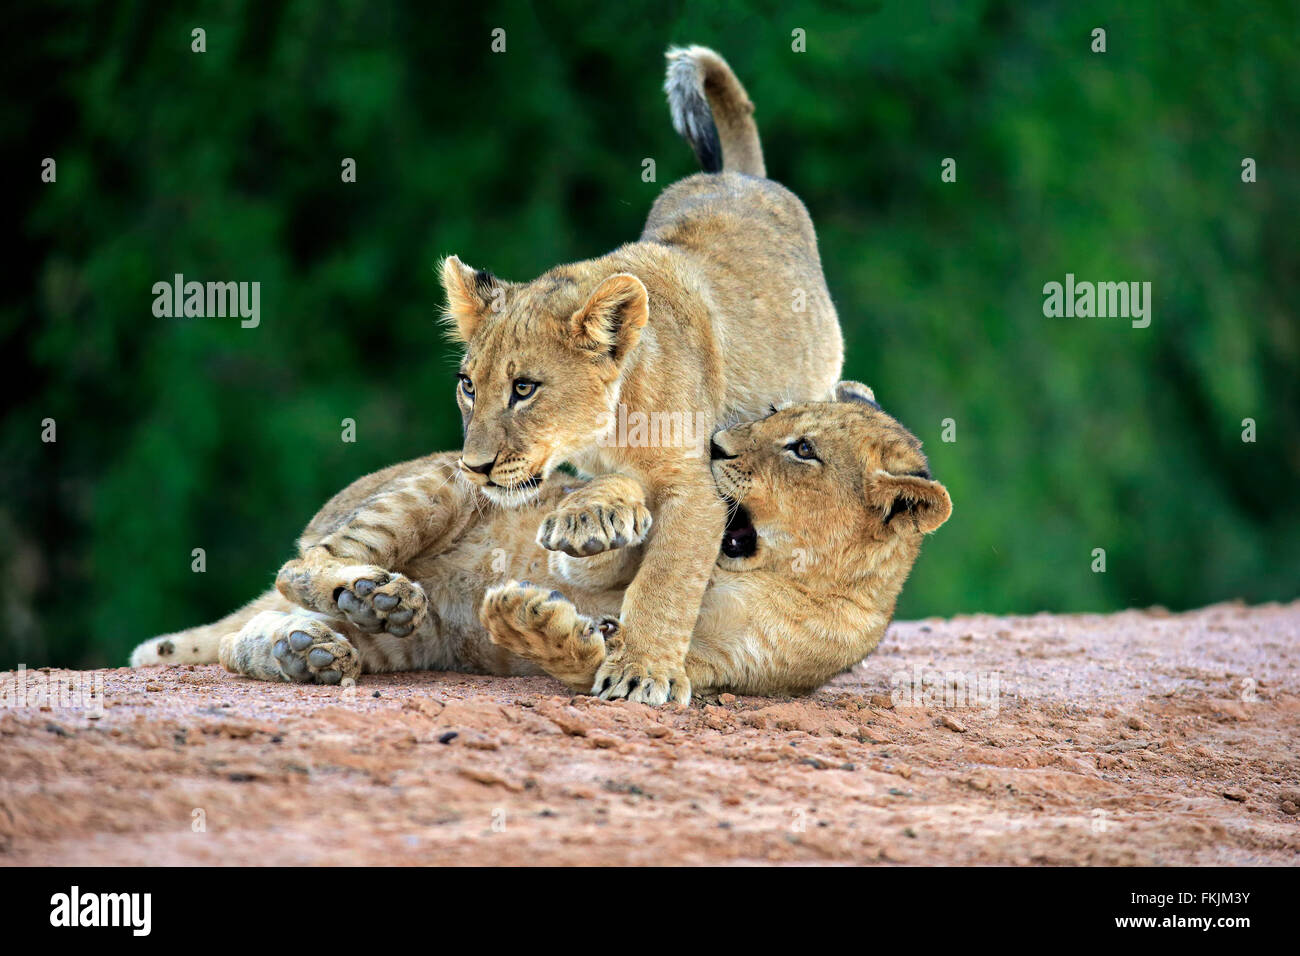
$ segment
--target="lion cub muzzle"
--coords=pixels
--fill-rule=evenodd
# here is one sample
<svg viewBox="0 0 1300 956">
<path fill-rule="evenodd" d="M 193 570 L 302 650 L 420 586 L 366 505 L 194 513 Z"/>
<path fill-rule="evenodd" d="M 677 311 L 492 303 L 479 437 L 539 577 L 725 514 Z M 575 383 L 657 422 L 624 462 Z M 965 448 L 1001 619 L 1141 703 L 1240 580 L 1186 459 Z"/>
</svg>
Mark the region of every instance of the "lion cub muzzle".
<svg viewBox="0 0 1300 956">
<path fill-rule="evenodd" d="M 503 504 L 520 503 L 538 490 L 545 478 L 544 471 L 535 471 L 520 457 L 508 457 L 503 463 L 499 454 L 487 461 L 475 461 L 467 456 L 462 456 L 457 462 L 461 477 L 482 489 L 484 493 Z"/>
</svg>

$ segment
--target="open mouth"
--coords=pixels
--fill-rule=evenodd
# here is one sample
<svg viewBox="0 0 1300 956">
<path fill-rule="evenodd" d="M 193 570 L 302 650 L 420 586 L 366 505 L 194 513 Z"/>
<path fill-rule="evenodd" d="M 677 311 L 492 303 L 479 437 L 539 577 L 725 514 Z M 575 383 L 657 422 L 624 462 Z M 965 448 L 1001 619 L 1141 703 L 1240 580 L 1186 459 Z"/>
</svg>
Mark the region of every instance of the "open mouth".
<svg viewBox="0 0 1300 956">
<path fill-rule="evenodd" d="M 756 553 L 758 546 L 758 537 L 750 515 L 744 506 L 728 500 L 728 520 L 723 536 L 721 546 L 722 553 L 727 557 L 741 559 L 751 557 Z"/>
</svg>

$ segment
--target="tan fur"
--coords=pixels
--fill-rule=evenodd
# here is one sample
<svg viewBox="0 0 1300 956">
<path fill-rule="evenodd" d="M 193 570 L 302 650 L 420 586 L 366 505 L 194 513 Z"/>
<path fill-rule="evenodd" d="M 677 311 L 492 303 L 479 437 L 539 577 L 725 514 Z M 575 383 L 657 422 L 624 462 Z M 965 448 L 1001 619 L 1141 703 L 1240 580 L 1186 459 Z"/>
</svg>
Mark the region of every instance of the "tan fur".
<svg viewBox="0 0 1300 956">
<path fill-rule="evenodd" d="M 702 445 L 717 424 L 755 416 L 774 399 L 810 401 L 827 395 L 842 365 L 842 337 L 821 269 L 813 226 L 800 200 L 775 182 L 736 172 L 692 176 L 666 189 L 653 206 L 641 238 L 600 258 L 558 267 L 529 283 L 507 283 L 449 256 L 442 268 L 450 325 L 466 347 L 457 394 L 467 430 L 461 472 L 499 504 L 527 502 L 557 465 L 567 460 L 590 474 L 619 471 L 644 485 L 653 523 L 641 563 L 622 603 L 619 649 L 607 655 L 596 678 L 607 694 L 652 703 L 689 699 L 691 685 L 683 665 L 724 521 Z M 696 81 L 713 110 L 729 166 L 762 170 L 761 152 L 743 89 L 718 55 L 694 47 L 675 56 L 668 91 Z M 684 416 L 697 425 L 701 441 L 645 446 L 601 440 L 621 408 L 634 413 Z"/>
<path fill-rule="evenodd" d="M 669 67 L 665 86 L 675 129 L 693 145 L 710 139 L 709 122 L 714 122 L 725 169 L 762 177 L 766 174 L 757 127 L 752 117 L 754 106 L 743 87 L 724 60 L 713 51 L 701 46 L 693 46 L 686 48 L 671 48 L 668 52 Z M 711 144 L 705 144 L 702 151 L 707 152 Z"/>
<path fill-rule="evenodd" d="M 550 673 L 580 692 L 591 688 L 606 658 L 624 640 L 616 615 L 643 554 L 637 537 L 647 519 L 643 489 L 625 475 L 606 475 L 585 483 L 556 474 L 523 508 L 505 509 L 455 478 L 456 456 L 448 453 L 404 463 L 360 479 L 328 502 L 299 540 L 300 555 L 280 570 L 278 588 L 215 625 L 145 642 L 132 657 L 132 664 L 168 662 L 213 663 L 258 679 L 334 683 L 365 673 L 426 668 L 502 674 Z M 733 457 L 712 462 L 713 477 L 736 513 L 750 515 L 759 546 L 751 557 L 717 558 L 684 664 L 693 688 L 779 695 L 810 690 L 867 655 L 880 640 L 924 535 L 941 525 L 952 508 L 943 485 L 916 474 L 927 467 L 918 442 L 894 420 L 870 404 L 870 389 L 845 382 L 834 393 L 846 402 L 795 404 L 754 423 L 738 425 L 714 436 L 720 450 Z M 537 544 L 538 529 L 559 513 L 570 532 L 550 527 L 568 548 L 547 549 Z M 812 442 L 821 463 L 799 462 L 786 447 L 798 439 Z M 594 536 L 607 548 L 591 556 L 573 557 Z M 173 644 L 172 655 L 158 654 L 161 639 Z"/>
<path fill-rule="evenodd" d="M 543 484 L 534 501 L 513 510 L 497 504 L 457 477 L 458 454 L 439 454 L 399 464 L 359 479 L 326 503 L 298 540 L 299 555 L 280 568 L 275 589 L 215 624 L 145 641 L 131 655 L 131 666 L 165 663 L 221 663 L 233 672 L 261 679 L 333 684 L 362 673 L 431 669 L 500 674 L 539 674 L 541 669 L 493 644 L 478 618 L 487 588 L 517 578 L 573 587 L 588 609 L 598 613 L 616 613 L 640 552 L 637 531 L 647 528 L 650 519 L 638 485 L 612 474 L 587 483 L 559 474 Z M 544 517 L 569 516 L 583 533 L 571 543 L 556 529 L 556 543 L 575 550 L 590 539 L 592 527 L 618 549 L 577 561 L 561 550 L 546 550 L 535 541 Z M 566 561 L 575 565 L 572 578 L 565 576 Z"/>
<path fill-rule="evenodd" d="M 694 689 L 752 694 L 790 694 L 811 691 L 875 650 L 893 615 L 897 598 L 919 552 L 922 537 L 938 528 L 952 512 L 947 490 L 928 476 L 928 465 L 914 436 L 874 405 L 869 388 L 845 382 L 835 393 L 848 401 L 794 404 L 755 422 L 738 425 L 714 436 L 720 451 L 731 456 L 712 462 L 718 490 L 729 499 L 733 513 L 747 514 L 757 535 L 757 551 L 746 558 L 718 556 L 684 665 Z M 563 602 L 532 588 L 509 585 L 488 591 L 483 619 L 496 642 L 534 661 L 578 690 L 601 671 L 574 666 L 597 658 L 593 635 L 601 631 L 606 647 L 616 648 L 622 636 L 617 624 L 562 610 Z M 789 446 L 807 440 L 820 461 L 800 461 Z"/>
</svg>

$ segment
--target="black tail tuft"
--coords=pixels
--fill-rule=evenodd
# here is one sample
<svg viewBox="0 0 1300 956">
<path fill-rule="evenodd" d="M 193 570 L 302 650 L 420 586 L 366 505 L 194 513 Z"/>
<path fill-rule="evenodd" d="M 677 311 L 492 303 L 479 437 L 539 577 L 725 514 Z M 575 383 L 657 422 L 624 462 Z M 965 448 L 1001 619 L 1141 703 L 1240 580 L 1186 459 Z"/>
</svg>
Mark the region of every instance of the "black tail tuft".
<svg viewBox="0 0 1300 956">
<path fill-rule="evenodd" d="M 668 67 L 665 85 L 674 129 L 688 141 L 704 172 L 715 173 L 725 170 L 760 176 L 766 175 L 757 128 L 752 118 L 753 106 L 740 83 L 724 60 L 713 51 L 699 46 L 685 48 L 670 48 L 667 53 Z"/>
<path fill-rule="evenodd" d="M 703 171 L 711 173 L 720 172 L 723 168 L 722 146 L 710 105 L 705 96 L 697 65 L 693 59 L 684 56 L 671 60 L 665 89 L 668 95 L 674 128 L 690 145 Z"/>
</svg>

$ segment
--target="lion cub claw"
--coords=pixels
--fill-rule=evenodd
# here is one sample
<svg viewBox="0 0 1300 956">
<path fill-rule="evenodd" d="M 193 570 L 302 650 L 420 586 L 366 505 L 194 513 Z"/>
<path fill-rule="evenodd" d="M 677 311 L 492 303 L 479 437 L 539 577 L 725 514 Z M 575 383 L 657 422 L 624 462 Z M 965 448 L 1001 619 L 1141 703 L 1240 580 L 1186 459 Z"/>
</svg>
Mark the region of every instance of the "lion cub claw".
<svg viewBox="0 0 1300 956">
<path fill-rule="evenodd" d="M 663 662 L 654 662 L 627 656 L 622 640 L 615 633 L 606 636 L 606 658 L 596 673 L 590 692 L 604 700 L 622 699 L 657 706 L 670 702 L 680 705 L 689 703 L 692 689 L 690 681 L 682 665 Z"/>
<path fill-rule="evenodd" d="M 563 552 L 573 557 L 586 557 L 612 550 L 640 544 L 648 533 L 653 520 L 650 512 L 640 501 L 602 500 L 576 492 L 563 499 L 558 507 L 541 522 L 537 537 L 538 544 L 547 550 Z"/>
</svg>

